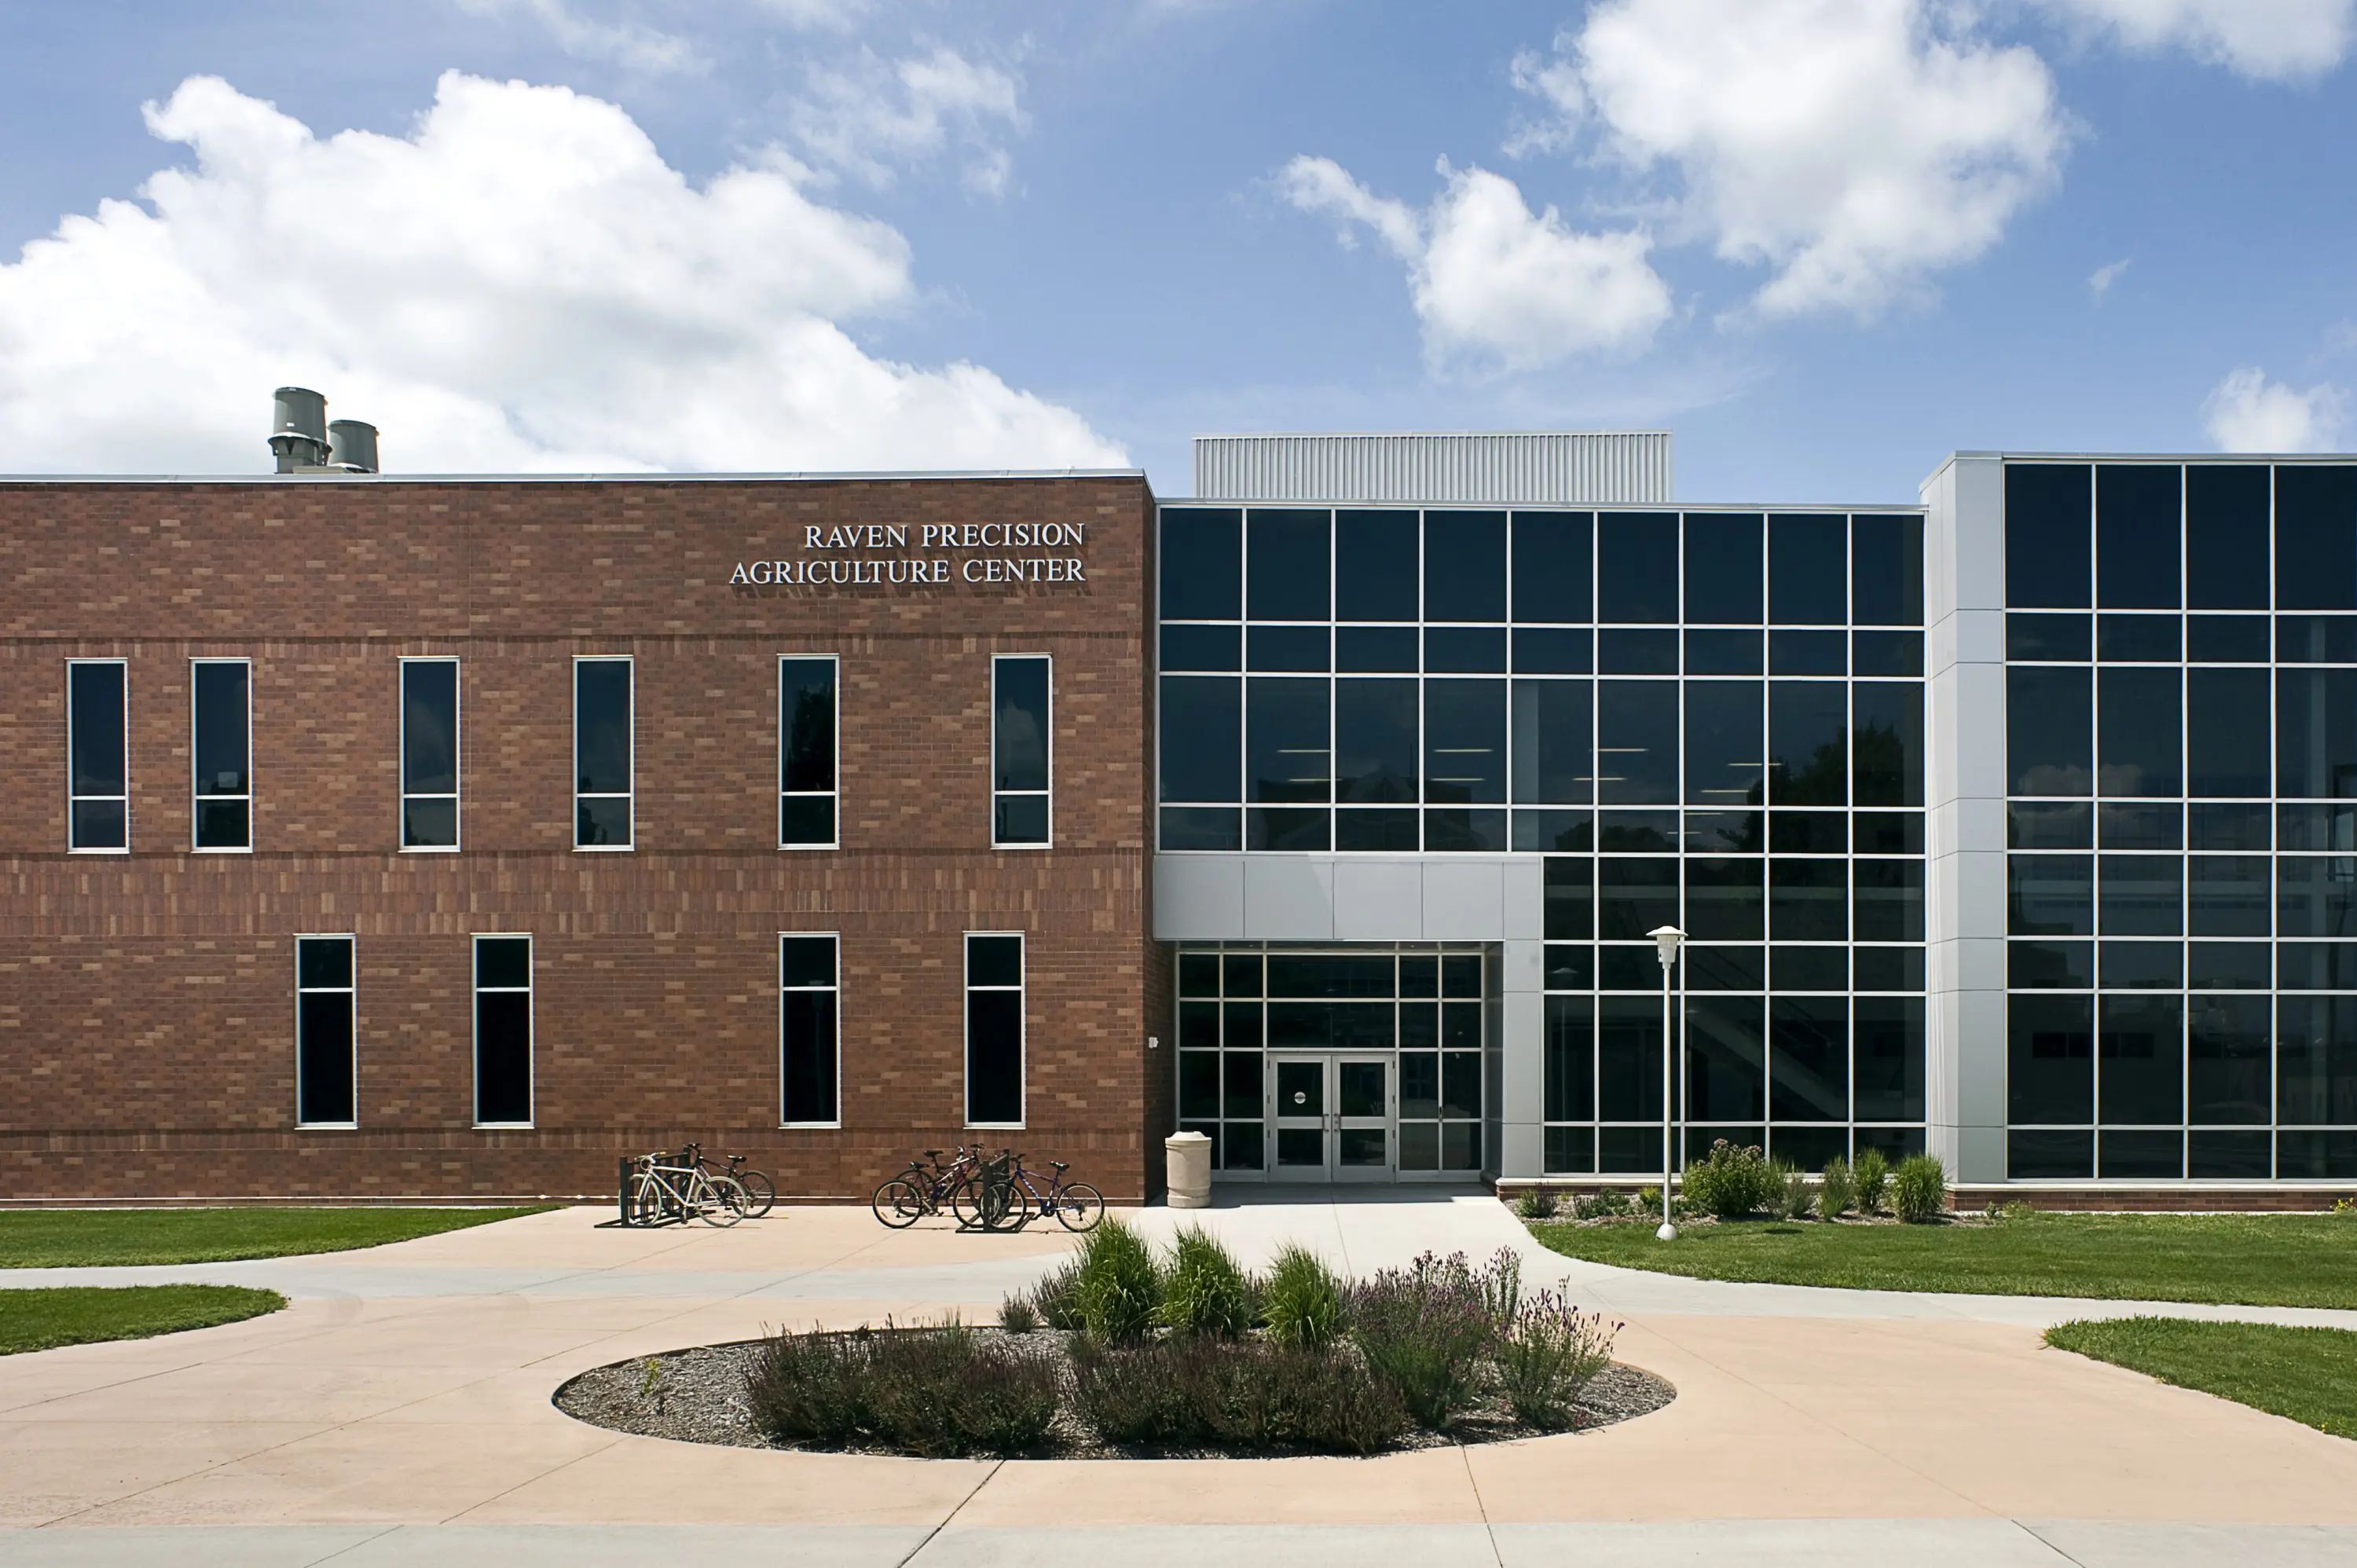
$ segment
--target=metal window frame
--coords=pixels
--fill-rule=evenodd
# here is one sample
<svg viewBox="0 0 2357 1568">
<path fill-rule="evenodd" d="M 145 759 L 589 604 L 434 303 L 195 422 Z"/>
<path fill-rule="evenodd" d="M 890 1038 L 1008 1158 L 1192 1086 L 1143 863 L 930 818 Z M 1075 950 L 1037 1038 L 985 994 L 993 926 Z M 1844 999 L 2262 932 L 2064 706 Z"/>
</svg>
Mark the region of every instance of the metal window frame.
<svg viewBox="0 0 2357 1568">
<path fill-rule="evenodd" d="M 471 1126 L 477 1131 L 527 1130 L 536 1128 L 537 1064 L 536 955 L 532 933 L 506 931 L 469 932 Z M 526 995 L 526 1025 L 527 1119 L 521 1122 L 486 1122 L 480 1119 L 480 1049 L 479 998 L 485 993 Z M 484 987 L 479 983 L 479 945 L 484 940 L 522 940 L 527 944 L 527 983 L 523 986 Z"/>
<path fill-rule="evenodd" d="M 779 1125 L 781 1129 L 837 1130 L 842 1129 L 843 1065 L 842 1018 L 842 935 L 840 931 L 785 930 L 779 932 L 780 1053 Z M 834 1117 L 824 1120 L 788 1120 L 784 1115 L 784 997 L 791 993 L 812 993 L 823 991 L 834 998 Z M 787 940 L 823 938 L 831 941 L 834 970 L 828 986 L 787 986 L 783 972 L 783 946 Z"/>
<path fill-rule="evenodd" d="M 636 850 L 636 699 L 635 654 L 576 654 L 573 659 L 573 742 L 570 754 L 572 816 L 570 835 L 574 853 L 626 854 Z M 579 748 L 581 738 L 579 678 L 582 664 L 593 662 L 619 663 L 629 668 L 629 703 L 625 730 L 629 789 L 622 792 L 584 792 L 579 789 L 580 768 Z M 580 842 L 580 804 L 585 800 L 625 800 L 629 832 L 627 842 L 617 844 L 585 844 Z"/>
<path fill-rule="evenodd" d="M 254 778 L 253 716 L 254 696 L 252 658 L 244 656 L 194 655 L 189 660 L 190 853 L 204 854 L 253 854 L 257 835 Z M 197 768 L 198 734 L 198 688 L 195 674 L 197 667 L 209 664 L 242 666 L 244 670 L 244 712 L 247 768 L 243 795 L 203 794 Z M 203 845 L 197 843 L 197 826 L 202 800 L 241 800 L 247 805 L 247 836 L 244 845 Z"/>
<path fill-rule="evenodd" d="M 463 770 L 463 663 L 457 655 L 404 655 L 399 660 L 397 789 L 399 815 L 394 827 L 398 854 L 452 854 L 461 853 L 464 844 Z M 445 662 L 453 667 L 453 790 L 447 793 L 413 792 L 406 788 L 407 740 L 406 727 L 407 703 L 406 683 L 411 665 Z M 405 810 L 412 800 L 449 800 L 453 803 L 456 843 L 447 845 L 410 845 L 406 841 Z"/>
<path fill-rule="evenodd" d="M 67 683 L 65 696 L 66 741 L 65 763 L 67 852 L 70 854 L 128 855 L 130 836 L 128 660 L 124 657 L 67 658 Z M 120 684 L 124 795 L 115 796 L 77 794 L 74 789 L 74 713 L 73 671 L 79 666 L 112 666 L 121 671 Z M 124 811 L 124 843 L 118 845 L 81 846 L 74 843 L 74 806 L 81 801 L 119 801 Z"/>
<path fill-rule="evenodd" d="M 357 935 L 352 932 L 311 932 L 294 935 L 295 980 L 295 1042 L 296 1128 L 302 1131 L 356 1131 L 360 1124 L 359 1111 L 357 979 Z M 305 1121 L 301 1115 L 303 1101 L 302 1069 L 303 1053 L 301 998 L 313 994 L 346 994 L 352 998 L 350 1043 L 352 1116 L 345 1121 Z M 305 986 L 301 978 L 301 948 L 306 941 L 341 940 L 350 950 L 350 983 L 341 987 Z"/>
<path fill-rule="evenodd" d="M 1054 776 L 1055 745 L 1054 741 L 1055 686 L 1053 654 L 1043 651 L 992 653 L 990 697 L 990 748 L 989 833 L 993 850 L 1038 852 L 1053 850 L 1055 839 Z M 1044 790 L 1000 790 L 996 785 L 998 759 L 998 731 L 997 673 L 1003 661 L 1039 660 L 1048 666 L 1047 693 L 1048 708 L 1042 740 L 1046 752 L 1048 788 Z M 1005 842 L 998 838 L 998 804 L 1002 798 L 1028 798 L 1037 795 L 1046 800 L 1049 817 L 1046 838 L 1039 841 Z"/>
<path fill-rule="evenodd" d="M 968 1130 L 1023 1131 L 1028 1128 L 1028 934 L 1019 930 L 967 930 L 961 934 L 962 1125 Z M 977 991 L 1015 993 L 1018 996 L 1017 1085 L 1019 1113 L 1012 1122 L 977 1122 L 972 1118 L 971 996 Z M 993 985 L 977 987 L 971 980 L 971 941 L 975 938 L 1012 937 L 1018 941 L 1022 977 L 1016 986 Z"/>
<path fill-rule="evenodd" d="M 834 653 L 780 653 L 779 657 L 778 709 L 779 718 L 778 767 L 780 813 L 778 849 L 791 852 L 820 852 L 839 850 L 842 843 L 841 797 L 841 754 L 842 686 L 841 656 Z M 783 787 L 788 742 L 785 666 L 792 661 L 826 662 L 834 668 L 829 689 L 834 712 L 830 762 L 830 787 L 826 791 L 788 790 Z M 823 793 L 832 803 L 833 836 L 825 843 L 787 843 L 782 836 L 783 802 L 792 799 L 816 799 Z"/>
</svg>

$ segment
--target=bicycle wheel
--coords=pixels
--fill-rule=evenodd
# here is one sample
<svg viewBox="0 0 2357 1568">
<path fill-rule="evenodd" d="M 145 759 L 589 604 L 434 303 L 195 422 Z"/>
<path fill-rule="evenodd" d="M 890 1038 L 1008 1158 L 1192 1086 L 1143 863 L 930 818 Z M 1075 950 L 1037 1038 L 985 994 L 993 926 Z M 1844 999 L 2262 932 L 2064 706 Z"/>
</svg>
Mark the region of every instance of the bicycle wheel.
<svg viewBox="0 0 2357 1568">
<path fill-rule="evenodd" d="M 749 1208 L 749 1201 L 745 1187 L 735 1179 L 725 1175 L 708 1178 L 708 1190 L 696 1206 L 700 1216 L 707 1224 L 723 1228 L 734 1226 L 745 1218 Z"/>
<path fill-rule="evenodd" d="M 758 1171 L 746 1170 L 735 1173 L 734 1178 L 746 1191 L 750 1204 L 749 1218 L 764 1218 L 770 1210 L 775 1201 L 775 1190 L 770 1177 Z"/>
<path fill-rule="evenodd" d="M 1102 1217 L 1103 1204 L 1101 1195 L 1093 1187 L 1084 1183 L 1073 1183 L 1064 1186 L 1055 1196 L 1055 1207 L 1058 1219 L 1068 1231 L 1083 1233 L 1094 1229 Z"/>
<path fill-rule="evenodd" d="M 877 1219 L 888 1228 L 904 1229 L 913 1224 L 927 1210 L 922 1193 L 907 1178 L 896 1177 L 879 1186 L 871 1200 L 871 1207 Z"/>
<path fill-rule="evenodd" d="M 633 1224 L 641 1227 L 652 1227 L 665 1219 L 665 1190 L 661 1182 L 651 1176 L 640 1175 L 633 1197 Z"/>
<path fill-rule="evenodd" d="M 987 1199 L 985 1185 L 970 1176 L 958 1180 L 952 1187 L 950 1195 L 950 1207 L 960 1230 L 987 1229 L 985 1208 Z"/>
</svg>

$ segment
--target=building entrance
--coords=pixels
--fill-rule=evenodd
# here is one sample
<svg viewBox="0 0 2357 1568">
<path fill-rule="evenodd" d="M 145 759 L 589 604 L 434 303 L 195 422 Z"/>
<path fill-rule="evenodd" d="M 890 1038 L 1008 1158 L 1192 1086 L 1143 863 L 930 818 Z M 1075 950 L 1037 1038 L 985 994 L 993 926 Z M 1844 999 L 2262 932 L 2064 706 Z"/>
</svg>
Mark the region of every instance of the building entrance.
<svg viewBox="0 0 2357 1568">
<path fill-rule="evenodd" d="M 1269 1177 L 1276 1181 L 1389 1181 L 1394 1176 L 1396 1095 L 1392 1058 L 1327 1053 L 1272 1054 L 1268 1057 L 1266 1117 L 1275 1134 Z"/>
</svg>

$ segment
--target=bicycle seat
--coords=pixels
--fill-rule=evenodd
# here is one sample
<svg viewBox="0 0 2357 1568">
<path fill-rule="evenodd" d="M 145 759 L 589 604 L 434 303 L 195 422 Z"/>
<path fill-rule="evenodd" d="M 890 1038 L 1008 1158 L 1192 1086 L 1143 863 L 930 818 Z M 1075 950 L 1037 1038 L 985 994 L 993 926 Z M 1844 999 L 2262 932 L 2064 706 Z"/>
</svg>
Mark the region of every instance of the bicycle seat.
<svg viewBox="0 0 2357 1568">
<path fill-rule="evenodd" d="M 1049 1162 L 1051 1170 L 1060 1173 L 1070 1168 L 1067 1162 Z"/>
<path fill-rule="evenodd" d="M 920 1152 L 927 1156 L 937 1158 L 942 1152 L 941 1149 L 928 1149 Z"/>
</svg>

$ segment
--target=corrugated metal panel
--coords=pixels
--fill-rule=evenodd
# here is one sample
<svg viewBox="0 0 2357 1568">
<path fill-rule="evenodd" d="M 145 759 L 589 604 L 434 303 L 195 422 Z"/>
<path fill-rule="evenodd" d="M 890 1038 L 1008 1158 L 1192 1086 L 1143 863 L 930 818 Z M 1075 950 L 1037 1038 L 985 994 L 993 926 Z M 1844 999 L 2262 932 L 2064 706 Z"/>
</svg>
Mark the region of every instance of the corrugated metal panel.
<svg viewBox="0 0 2357 1568">
<path fill-rule="evenodd" d="M 1208 499 L 1497 504 L 1663 504 L 1673 499 L 1671 435 L 1665 432 L 1564 432 L 1553 433 L 1209 435 L 1194 439 L 1194 495 Z"/>
</svg>

